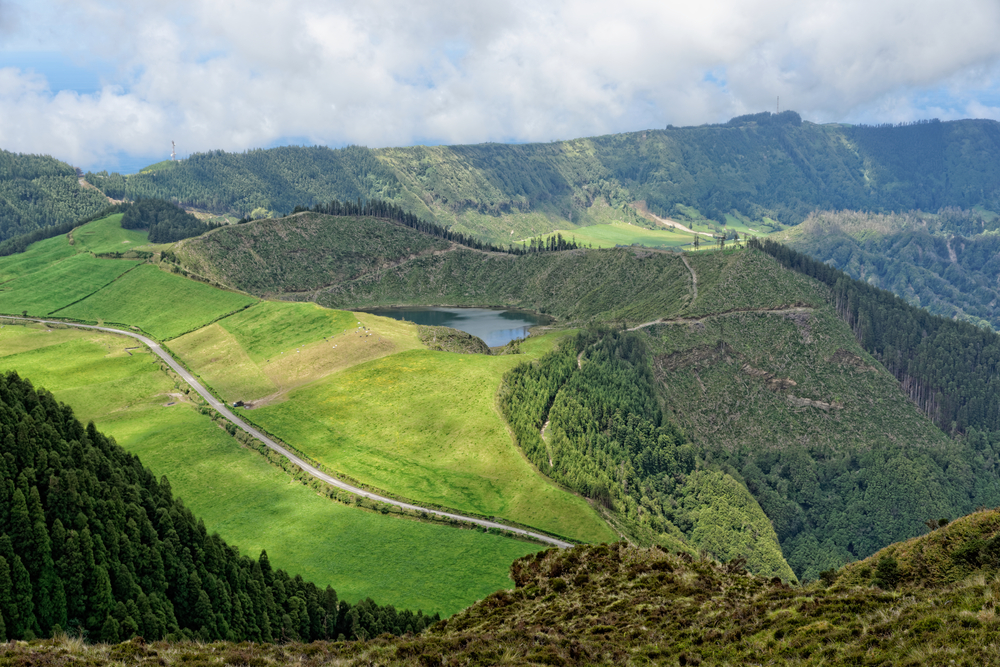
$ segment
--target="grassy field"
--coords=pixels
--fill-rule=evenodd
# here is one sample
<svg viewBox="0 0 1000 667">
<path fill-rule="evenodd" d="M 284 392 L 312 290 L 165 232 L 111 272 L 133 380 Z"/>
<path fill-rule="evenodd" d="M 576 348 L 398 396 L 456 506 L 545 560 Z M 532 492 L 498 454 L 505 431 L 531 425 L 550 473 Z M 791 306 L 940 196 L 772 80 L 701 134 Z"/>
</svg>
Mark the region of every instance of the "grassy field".
<svg viewBox="0 0 1000 667">
<path fill-rule="evenodd" d="M 71 257 L 76 254 L 76 250 L 67 241 L 64 235 L 33 243 L 27 252 L 0 257 L 0 283 L 4 283 L 36 272 L 50 265 Z"/>
<path fill-rule="evenodd" d="M 421 348 L 415 325 L 372 315 L 326 309 L 310 303 L 261 302 L 220 321 L 171 341 L 170 348 L 210 386 L 228 401 L 253 401 L 267 397 L 272 401 L 291 388 L 304 385 L 355 365 L 402 351 Z"/>
<path fill-rule="evenodd" d="M 165 246 L 148 243 L 148 230 L 130 230 L 122 229 L 121 222 L 122 214 L 116 214 L 87 224 L 74 230 L 73 235 L 74 244 L 77 248 L 96 254 L 119 252 L 125 253 L 131 250 L 143 250 L 150 251 Z"/>
<path fill-rule="evenodd" d="M 86 254 L 78 254 L 50 263 L 36 262 L 37 270 L 27 273 L 0 285 L 0 312 L 10 314 L 20 314 L 25 311 L 34 316 L 46 316 L 86 297 L 107 285 L 137 265 L 135 261 L 98 259 Z M 51 240 L 66 244 L 64 237 Z M 24 268 L 28 270 L 31 260 L 24 262 Z"/>
<path fill-rule="evenodd" d="M 142 459 L 157 475 L 167 475 L 174 491 L 204 521 L 210 532 L 217 532 L 244 552 L 255 555 L 266 548 L 273 564 L 321 585 L 332 584 L 343 598 L 353 601 L 368 595 L 382 603 L 450 614 L 497 589 L 511 586 L 506 574 L 511 559 L 538 549 L 535 545 L 487 534 L 370 513 L 323 498 L 238 443 L 191 404 L 148 352 L 141 350 L 125 351 L 134 341 L 115 336 L 72 330 L 7 325 L 0 329 L 0 370 L 14 369 L 74 408 L 82 421 L 94 419 L 99 428 Z"/>
<path fill-rule="evenodd" d="M 608 248 L 618 246 L 630 246 L 635 244 L 647 247 L 660 248 L 671 248 L 687 246 L 694 242 L 691 234 L 665 228 L 654 230 L 622 222 L 609 223 L 579 228 L 572 230 L 560 230 L 551 234 L 546 234 L 542 238 L 546 240 L 559 232 L 565 239 L 574 240 L 579 245 L 597 248 Z"/>
<path fill-rule="evenodd" d="M 557 488 L 530 466 L 513 444 L 495 405 L 496 391 L 505 370 L 550 348 L 555 335 L 522 344 L 523 355 L 496 357 L 413 350 L 361 364 L 289 393 L 289 400 L 247 413 L 252 419 L 332 469 L 407 498 L 506 519 L 588 542 L 614 539 L 614 535 L 583 499 Z"/>
<path fill-rule="evenodd" d="M 222 290 L 164 271 L 153 265 L 143 265 L 86 299 L 59 312 L 59 316 L 88 321 L 102 320 L 138 326 L 160 340 L 168 340 L 205 325 L 218 318 L 257 302 L 253 297 Z M 108 262 L 112 260 L 94 260 Z"/>
</svg>

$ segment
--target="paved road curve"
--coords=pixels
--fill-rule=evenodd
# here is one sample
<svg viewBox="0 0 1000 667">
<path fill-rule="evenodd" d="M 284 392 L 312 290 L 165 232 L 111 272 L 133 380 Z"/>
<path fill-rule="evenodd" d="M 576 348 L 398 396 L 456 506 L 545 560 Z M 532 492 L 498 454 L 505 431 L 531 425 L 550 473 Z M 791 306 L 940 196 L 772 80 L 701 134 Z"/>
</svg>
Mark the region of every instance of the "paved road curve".
<svg viewBox="0 0 1000 667">
<path fill-rule="evenodd" d="M 307 473 L 324 482 L 350 493 L 405 509 L 426 513 L 475 524 L 483 527 L 500 529 L 514 533 L 562 548 L 572 547 L 570 543 L 545 535 L 487 520 L 450 513 L 423 507 L 380 496 L 348 484 L 317 469 L 236 416 L 225 404 L 219 401 L 152 339 L 133 332 L 106 327 L 40 319 L 3 316 L 5 319 L 24 320 L 53 325 L 61 325 L 84 329 L 91 329 L 131 337 L 141 342 L 162 359 L 217 411 L 237 427 L 264 443 L 267 447 L 280 454 Z"/>
</svg>

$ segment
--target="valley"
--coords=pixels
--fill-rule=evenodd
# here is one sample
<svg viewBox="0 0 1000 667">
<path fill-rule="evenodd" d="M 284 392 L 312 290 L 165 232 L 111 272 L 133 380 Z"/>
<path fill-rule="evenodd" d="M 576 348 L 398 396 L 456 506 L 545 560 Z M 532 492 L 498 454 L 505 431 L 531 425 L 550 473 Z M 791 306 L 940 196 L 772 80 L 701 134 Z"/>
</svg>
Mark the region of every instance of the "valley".
<svg viewBox="0 0 1000 667">
<path fill-rule="evenodd" d="M 974 201 L 949 184 L 922 194 L 925 162 L 908 166 L 884 156 L 928 134 L 981 141 L 979 126 L 953 123 L 891 129 L 820 126 L 770 114 L 719 125 L 526 146 L 261 151 L 254 168 L 224 152 L 161 165 L 133 176 L 89 174 L 96 186 L 117 197 L 181 191 L 187 203 L 245 215 L 227 224 L 204 224 L 164 200 L 123 203 L 65 230 L 52 224 L 0 245 L 0 403 L 21 419 L 0 428 L 18 454 L 0 463 L 10 497 L 19 492 L 31 517 L 60 545 L 90 532 L 100 538 L 91 570 L 121 604 L 156 595 L 174 595 L 171 612 L 143 622 L 154 639 L 335 639 L 328 623 L 347 639 L 370 639 L 354 648 L 323 648 L 348 661 L 378 657 L 407 664 L 430 651 L 463 651 L 475 635 L 527 627 L 563 640 L 583 622 L 614 648 L 537 641 L 537 651 L 509 638 L 511 656 L 535 662 L 736 659 L 738 645 L 771 655 L 849 659 L 881 605 L 909 594 L 929 619 L 938 592 L 914 589 L 928 579 L 966 606 L 986 629 L 993 627 L 979 588 L 992 586 L 996 527 L 983 508 L 1000 506 L 999 338 L 993 330 L 993 190 Z M 492 348 L 469 333 L 380 316 L 378 308 L 520 308 L 545 321 L 526 338 Z M 143 510 L 168 553 L 180 554 L 191 588 L 100 564 L 120 557 L 115 492 Z M 649 603 L 662 595 L 707 636 L 728 638 L 716 648 L 672 626 L 676 646 L 651 648 Z M 744 595 L 766 602 L 770 621 L 711 634 L 702 613 Z M 132 483 L 70 513 L 60 487 L 37 484 L 58 477 Z M 96 606 L 85 616 L 62 618 L 96 636 L 125 639 L 136 614 Z M 248 176 L 280 155 L 289 177 L 302 159 L 315 163 L 319 180 Z M 422 629 L 395 608 L 446 617 L 414 641 L 370 637 Z M 234 604 L 249 579 L 275 588 L 270 601 Z M 187 509 L 195 546 L 178 547 L 170 526 L 188 523 L 163 496 Z M 824 606 L 848 604 L 867 619 L 859 630 Z M 0 620 L 4 619 L 3 566 L 20 573 L 0 536 Z M 59 613 L 38 611 L 36 635 L 55 634 Z M 945 151 L 950 175 L 975 181 L 962 157 Z M 798 639 L 809 617 L 825 648 Z M 58 596 L 32 565 L 38 596 Z M 51 570 L 70 582 L 67 559 L 55 558 Z M 853 180 L 861 161 L 872 179 L 863 189 Z M 906 642 L 884 649 L 896 657 L 917 650 Z M 882 212 L 833 211 L 840 204 L 869 206 Z M 754 150 L 768 154 L 767 166 L 747 163 Z M 937 214 L 895 209 L 935 203 Z M 104 460 L 121 462 L 129 472 L 111 472 Z M 358 200 L 321 200 L 332 191 Z M 794 624 L 783 601 L 797 600 Z M 939 540 L 947 524 L 954 549 Z"/>
</svg>

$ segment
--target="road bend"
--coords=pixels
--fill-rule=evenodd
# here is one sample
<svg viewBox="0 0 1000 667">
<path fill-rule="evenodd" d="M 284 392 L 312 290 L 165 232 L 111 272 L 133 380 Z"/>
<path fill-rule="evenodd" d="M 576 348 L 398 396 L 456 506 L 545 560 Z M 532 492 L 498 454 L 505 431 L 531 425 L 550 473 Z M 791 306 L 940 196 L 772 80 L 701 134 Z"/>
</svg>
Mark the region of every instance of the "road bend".
<svg viewBox="0 0 1000 667">
<path fill-rule="evenodd" d="M 346 492 L 369 499 L 405 509 L 506 531 L 560 548 L 567 548 L 574 545 L 550 536 L 488 520 L 423 507 L 382 496 L 348 484 L 314 467 L 235 415 L 225 404 L 217 399 L 168 353 L 158 343 L 147 337 L 130 331 L 100 326 L 22 317 L 2 316 L 8 319 L 94 330 L 131 337 L 141 342 L 171 367 L 194 390 L 225 418 L 237 427 L 263 443 L 272 450 L 283 456 L 311 476 Z"/>
</svg>

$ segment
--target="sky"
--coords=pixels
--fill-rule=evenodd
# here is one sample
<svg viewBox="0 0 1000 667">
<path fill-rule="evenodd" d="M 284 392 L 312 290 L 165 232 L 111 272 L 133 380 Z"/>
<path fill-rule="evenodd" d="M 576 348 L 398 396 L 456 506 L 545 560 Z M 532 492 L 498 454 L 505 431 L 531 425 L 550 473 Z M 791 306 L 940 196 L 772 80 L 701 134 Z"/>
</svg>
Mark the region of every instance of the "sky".
<svg viewBox="0 0 1000 667">
<path fill-rule="evenodd" d="M 722 122 L 742 113 L 793 109 L 812 122 L 895 123 L 924 119 L 1000 118 L 1000 3 L 996 0 L 719 0 L 681 1 L 427 0 L 170 0 L 0 0 L 0 149 L 54 156 L 86 170 L 130 171 L 168 157 L 174 140 L 179 157 L 216 149 L 236 151 L 287 144 L 374 147 L 492 142 L 540 142 L 646 129 Z"/>
</svg>

